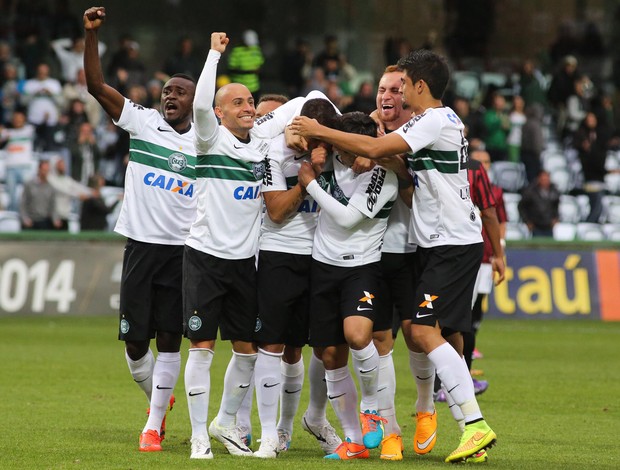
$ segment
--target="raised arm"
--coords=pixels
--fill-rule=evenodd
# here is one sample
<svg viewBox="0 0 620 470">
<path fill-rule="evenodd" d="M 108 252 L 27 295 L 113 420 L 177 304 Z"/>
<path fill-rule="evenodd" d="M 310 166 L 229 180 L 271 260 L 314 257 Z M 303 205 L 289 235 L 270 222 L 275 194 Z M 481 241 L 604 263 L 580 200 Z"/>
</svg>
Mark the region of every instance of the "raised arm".
<svg viewBox="0 0 620 470">
<path fill-rule="evenodd" d="M 96 98 L 106 112 L 113 120 L 117 121 L 121 115 L 125 100 L 123 96 L 115 89 L 105 83 L 102 72 L 99 51 L 98 30 L 104 22 L 106 15 L 104 7 L 91 7 L 85 11 L 83 18 L 85 34 L 84 68 L 88 90 L 91 95 Z"/>
<path fill-rule="evenodd" d="M 201 140 L 206 140 L 213 135 L 218 125 L 218 122 L 213 109 L 215 95 L 217 71 L 217 66 L 222 54 L 225 50 L 229 40 L 225 33 L 221 32 L 214 32 L 211 36 L 211 48 L 209 52 L 202 72 L 197 83 L 193 107 L 194 109 L 194 119 L 196 126 L 196 133 Z"/>
</svg>

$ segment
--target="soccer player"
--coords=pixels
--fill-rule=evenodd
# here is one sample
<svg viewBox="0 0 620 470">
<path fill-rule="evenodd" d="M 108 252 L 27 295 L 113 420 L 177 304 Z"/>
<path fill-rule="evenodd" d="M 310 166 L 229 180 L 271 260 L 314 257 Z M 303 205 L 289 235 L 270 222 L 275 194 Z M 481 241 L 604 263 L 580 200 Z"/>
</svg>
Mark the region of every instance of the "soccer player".
<svg viewBox="0 0 620 470">
<path fill-rule="evenodd" d="M 276 109 L 290 100 L 285 95 L 275 94 L 266 94 L 261 96 L 256 106 L 256 114 L 255 118 L 258 119 Z"/>
<path fill-rule="evenodd" d="M 258 260 L 258 277 L 259 321 L 255 335 L 259 353 L 255 369 L 255 381 L 262 432 L 261 447 L 270 441 L 273 455 L 289 448 L 293 430 L 293 421 L 298 407 L 304 380 L 304 365 L 301 353 L 308 340 L 308 322 L 310 303 L 310 271 L 313 239 L 318 217 L 318 205 L 299 183 L 297 176 L 301 165 L 314 159 L 316 168 L 327 159 L 328 146 L 312 139 L 308 143 L 308 152 L 289 150 L 284 133 L 272 140 L 262 190 L 267 212 L 261 229 L 260 248 Z M 325 370 L 321 361 L 313 355 L 310 364 L 310 403 L 302 419 L 303 428 L 316 438 L 326 455 L 332 453 L 342 442 L 326 418 L 327 393 L 324 379 Z M 317 98 L 308 100 L 301 109 L 300 114 L 313 118 L 330 127 L 340 113 L 328 99 Z M 280 393 L 280 419 L 276 426 L 278 395 Z M 326 179 L 331 172 L 326 172 L 321 178 Z"/>
<path fill-rule="evenodd" d="M 447 462 L 460 462 L 493 445 L 496 440 L 496 434 L 485 421 L 475 397 L 473 385 L 469 371 L 462 357 L 463 344 L 461 332 L 471 329 L 471 300 L 476 276 L 482 257 L 481 219 L 470 197 L 466 166 L 468 160 L 467 147 L 463 124 L 453 110 L 444 106 L 441 100 L 449 79 L 449 68 L 444 58 L 428 50 L 416 50 L 400 60 L 398 65 L 405 73 L 402 83 L 402 91 L 406 102 L 415 114 L 411 120 L 396 131 L 377 139 L 342 132 L 324 127 L 304 117 L 296 117 L 291 126 L 293 131 L 304 136 L 318 138 L 346 151 L 375 159 L 394 156 L 405 152 L 410 153 L 415 178 L 398 173 L 399 184 L 414 186 L 410 235 L 418 247 L 416 258 L 418 276 L 416 292 L 416 313 L 412 317 L 411 333 L 416 352 L 425 352 L 455 403 L 461 408 L 465 419 L 465 428 L 457 448 L 445 458 Z"/>
<path fill-rule="evenodd" d="M 397 181 L 394 173 L 377 165 L 369 172 L 358 174 L 351 170 L 357 156 L 336 146 L 333 160 L 334 172 L 328 184 L 329 192 L 323 189 L 312 166 L 306 162 L 300 167 L 299 182 L 318 203 L 321 209 L 313 244 L 311 274 L 312 295 L 310 309 L 310 344 L 321 358 L 325 367 L 328 397 L 340 421 L 346 439 L 332 454 L 326 455 L 327 459 L 342 459 L 369 458 L 369 448 L 378 447 L 383 436 L 381 423 L 385 420 L 377 415 L 378 397 L 379 354 L 372 340 L 373 323 L 379 303 L 381 245 L 389 213 L 397 194 Z M 377 124 L 368 116 L 359 112 L 344 114 L 339 121 L 339 127 L 346 131 L 373 136 L 377 134 Z M 362 399 L 358 410 L 357 391 L 347 365 L 350 350 L 361 391 Z M 359 428 L 362 419 L 363 433 Z"/>
<path fill-rule="evenodd" d="M 255 123 L 254 99 L 246 86 L 233 82 L 220 88 L 214 96 L 218 63 L 230 40 L 225 33 L 217 32 L 211 34 L 211 48 L 198 83 L 194 102 L 197 161 L 196 169 L 198 202 L 197 213 L 186 242 L 183 269 L 183 294 L 184 334 L 191 341 L 185 372 L 185 384 L 192 430 L 190 458 L 213 458 L 206 427 L 210 387 L 210 369 L 218 328 L 222 339 L 232 341 L 233 354 L 224 378 L 224 389 L 218 414 L 208 427 L 210 435 L 220 441 L 232 455 L 249 456 L 253 453 L 241 440 L 235 426 L 235 416 L 249 387 L 257 355 L 253 337 L 257 315 L 255 253 L 257 253 L 262 204 L 260 191 L 270 139 L 283 132 L 285 126 L 304 99 L 297 97 Z M 259 449 L 257 457 L 272 455 Z"/>
<path fill-rule="evenodd" d="M 373 329 L 373 340 L 378 351 L 380 360 L 378 389 L 379 413 L 385 419 L 384 428 L 385 436 L 381 444 L 381 460 L 401 460 L 403 447 L 401 431 L 396 418 L 394 401 L 395 397 L 396 379 L 392 353 L 394 342 L 392 328 L 395 322 L 402 328 L 406 341 L 410 341 L 410 319 L 414 306 L 413 286 L 414 288 L 413 265 L 416 245 L 408 242 L 408 229 L 410 221 L 410 207 L 398 196 L 391 210 L 383 242 L 381 260 L 382 282 L 382 293 L 386 296 L 381 310 L 375 319 Z M 376 97 L 376 114 L 386 134 L 396 130 L 411 119 L 411 110 L 403 106 L 403 100 L 400 92 L 402 73 L 396 65 L 390 65 L 385 70 L 379 81 Z"/>
<path fill-rule="evenodd" d="M 105 7 L 92 7 L 84 12 L 85 43 L 84 66 L 88 89 L 118 126 L 130 133 L 130 154 L 126 172 L 125 195 L 115 231 L 127 237 L 124 255 L 121 285 L 119 339 L 125 342 L 126 359 L 133 379 L 144 392 L 150 403 L 149 417 L 140 437 L 139 451 L 160 451 L 165 428 L 165 415 L 174 402 L 173 389 L 180 373 L 181 358 L 180 351 L 183 330 L 182 303 L 182 270 L 183 246 L 196 212 L 194 128 L 192 124 L 192 106 L 195 90 L 195 81 L 186 75 L 176 75 L 169 79 L 162 89 L 161 102 L 162 117 L 157 110 L 144 108 L 130 101 L 104 82 L 98 51 L 98 31 L 106 17 Z M 151 338 L 155 338 L 158 353 L 156 361 L 150 349 Z"/>
</svg>

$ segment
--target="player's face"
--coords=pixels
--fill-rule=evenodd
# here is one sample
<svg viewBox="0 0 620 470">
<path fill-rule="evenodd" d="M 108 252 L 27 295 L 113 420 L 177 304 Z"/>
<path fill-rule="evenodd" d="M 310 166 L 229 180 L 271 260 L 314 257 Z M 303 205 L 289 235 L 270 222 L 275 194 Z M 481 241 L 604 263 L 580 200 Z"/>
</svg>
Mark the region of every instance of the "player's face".
<svg viewBox="0 0 620 470">
<path fill-rule="evenodd" d="M 404 73 L 401 80 L 401 91 L 403 98 L 405 104 L 415 112 L 417 112 L 416 107 L 418 94 L 415 89 L 414 85 L 410 77 L 405 73 Z"/>
<path fill-rule="evenodd" d="M 271 112 L 276 109 L 283 104 L 277 101 L 270 100 L 268 101 L 261 101 L 256 108 L 256 113 L 255 118 L 257 119 Z"/>
<path fill-rule="evenodd" d="M 216 115 L 220 118 L 221 124 L 238 137 L 245 138 L 250 130 L 253 126 L 256 113 L 254 105 L 254 99 L 249 91 L 245 86 L 238 84 L 228 84 L 222 94 L 218 104 L 215 108 Z"/>
<path fill-rule="evenodd" d="M 187 120 L 191 120 L 193 103 L 195 91 L 195 84 L 189 80 L 179 77 L 174 77 L 167 82 L 162 89 L 161 98 L 161 109 L 165 120 L 172 126 Z"/>
<path fill-rule="evenodd" d="M 390 72 L 383 75 L 379 83 L 376 98 L 376 104 L 380 120 L 385 123 L 399 120 L 403 111 L 403 98 L 400 91 L 401 85 L 401 79 L 404 75 L 404 72 Z"/>
</svg>

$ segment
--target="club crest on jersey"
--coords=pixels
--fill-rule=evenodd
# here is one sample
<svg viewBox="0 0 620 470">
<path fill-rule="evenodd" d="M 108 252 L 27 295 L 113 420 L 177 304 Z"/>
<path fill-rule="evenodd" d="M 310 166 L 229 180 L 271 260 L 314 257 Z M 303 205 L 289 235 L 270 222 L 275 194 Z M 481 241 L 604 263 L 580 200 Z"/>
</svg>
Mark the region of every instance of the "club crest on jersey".
<svg viewBox="0 0 620 470">
<path fill-rule="evenodd" d="M 121 333 L 126 334 L 129 332 L 130 328 L 129 322 L 127 320 L 123 319 L 120 323 L 120 329 Z"/>
<path fill-rule="evenodd" d="M 187 168 L 187 159 L 185 155 L 181 153 L 172 153 L 168 158 L 168 165 L 170 169 L 176 172 L 181 172 Z"/>
<path fill-rule="evenodd" d="M 332 195 L 336 200 L 340 201 L 345 198 L 344 192 L 342 190 L 339 185 L 335 184 L 332 190 Z"/>
<path fill-rule="evenodd" d="M 261 330 L 262 326 L 262 322 L 259 317 L 256 319 L 255 330 L 253 331 L 258 332 Z"/>
<path fill-rule="evenodd" d="M 266 168 L 265 163 L 266 162 L 263 161 L 259 162 L 253 163 L 252 167 L 252 171 L 256 181 L 262 180 L 265 174 L 265 170 Z"/>
</svg>

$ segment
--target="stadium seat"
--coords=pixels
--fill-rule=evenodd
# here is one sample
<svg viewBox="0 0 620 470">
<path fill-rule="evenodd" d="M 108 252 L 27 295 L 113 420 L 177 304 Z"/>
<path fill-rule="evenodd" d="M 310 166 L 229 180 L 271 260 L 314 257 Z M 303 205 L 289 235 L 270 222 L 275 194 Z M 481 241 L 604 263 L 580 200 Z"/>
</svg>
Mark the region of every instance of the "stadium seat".
<svg viewBox="0 0 620 470">
<path fill-rule="evenodd" d="M 576 197 L 569 195 L 563 194 L 560 196 L 559 207 L 559 220 L 566 223 L 575 224 L 582 220 L 581 216 L 581 212 L 579 203 Z"/>
<path fill-rule="evenodd" d="M 620 195 L 620 173 L 607 173 L 604 178 L 605 178 L 605 183 L 607 191 L 611 194 Z"/>
<path fill-rule="evenodd" d="M 603 197 L 603 204 L 605 216 L 605 222 L 613 224 L 620 224 L 620 196 L 612 195 L 607 195 Z"/>
<path fill-rule="evenodd" d="M 531 234 L 526 224 L 518 222 L 508 222 L 506 225 L 506 240 L 522 240 L 531 238 Z"/>
<path fill-rule="evenodd" d="M 19 213 L 12 211 L 0 211 L 0 232 L 21 232 L 21 223 Z"/>
<path fill-rule="evenodd" d="M 566 222 L 559 222 L 554 225 L 553 230 L 553 236 L 554 240 L 561 241 L 571 241 L 575 239 L 577 231 L 577 227 L 574 223 Z"/>
<path fill-rule="evenodd" d="M 522 189 L 523 189 L 527 182 L 526 173 L 524 164 L 520 162 L 498 161 L 492 163 L 490 173 L 491 181 L 502 188 L 505 192 L 518 193 Z"/>
<path fill-rule="evenodd" d="M 491 72 L 483 72 L 480 77 L 480 81 L 485 88 L 492 85 L 500 89 L 505 87 L 507 82 L 507 76 L 501 73 Z"/>
<path fill-rule="evenodd" d="M 603 231 L 605 235 L 607 240 L 620 242 L 620 224 L 609 224 L 609 223 L 603 225 Z"/>
<path fill-rule="evenodd" d="M 552 182 L 557 188 L 560 193 L 565 194 L 569 192 L 572 188 L 572 179 L 571 172 L 567 169 L 556 169 L 552 172 L 550 172 L 550 178 Z"/>
<path fill-rule="evenodd" d="M 558 169 L 564 170 L 568 168 L 568 162 L 564 154 L 559 151 L 545 151 L 541 156 L 543 167 L 547 172 L 551 173 Z"/>
<path fill-rule="evenodd" d="M 509 222 L 522 222 L 518 207 L 518 205 L 521 199 L 521 195 L 517 193 L 513 193 L 505 192 L 503 195 L 504 204 L 506 212 L 507 217 Z"/>
<path fill-rule="evenodd" d="M 456 71 L 452 73 L 451 80 L 453 81 L 456 95 L 461 96 L 469 100 L 476 98 L 480 92 L 480 82 L 476 73 L 468 71 Z"/>
<path fill-rule="evenodd" d="M 606 236 L 603 230 L 601 225 L 597 223 L 592 223 L 582 222 L 577 225 L 577 239 L 585 241 L 602 241 L 606 239 Z"/>
</svg>

